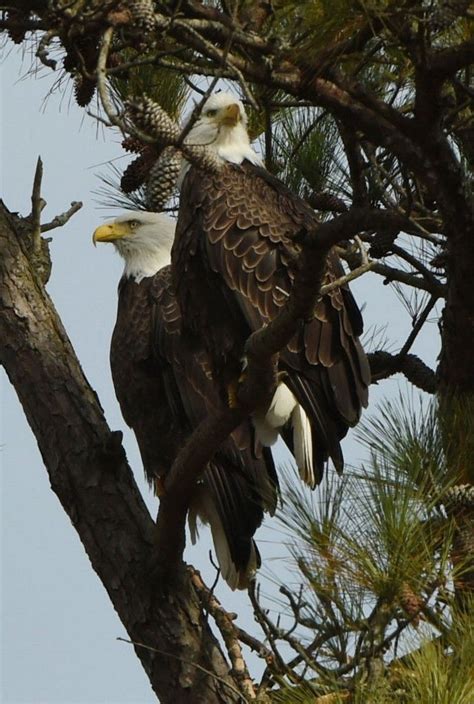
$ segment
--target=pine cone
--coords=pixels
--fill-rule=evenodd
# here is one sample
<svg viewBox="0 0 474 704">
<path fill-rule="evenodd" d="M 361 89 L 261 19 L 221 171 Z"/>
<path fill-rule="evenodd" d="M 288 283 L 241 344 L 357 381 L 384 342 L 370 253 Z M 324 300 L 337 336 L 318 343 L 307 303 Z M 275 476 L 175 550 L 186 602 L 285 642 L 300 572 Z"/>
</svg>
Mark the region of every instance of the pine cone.
<svg viewBox="0 0 474 704">
<path fill-rule="evenodd" d="M 433 394 L 437 392 L 438 380 L 435 372 L 423 362 L 420 358 L 413 354 L 407 354 L 406 356 L 401 358 L 400 371 L 407 377 L 410 382 L 428 393 Z"/>
<path fill-rule="evenodd" d="M 151 210 L 158 212 L 163 210 L 167 202 L 171 197 L 175 189 L 181 166 L 181 157 L 178 151 L 172 147 L 168 147 L 163 152 L 151 169 L 147 183 L 146 192 L 147 207 Z"/>
<path fill-rule="evenodd" d="M 68 52 L 64 58 L 63 61 L 64 70 L 71 74 L 77 67 L 77 61 L 76 56 L 71 53 Z"/>
<path fill-rule="evenodd" d="M 26 34 L 26 30 L 24 26 L 29 17 L 29 12 L 26 10 L 18 10 L 10 9 L 6 15 L 6 20 L 8 21 L 9 25 L 7 32 L 10 39 L 16 44 L 21 44 L 24 39 Z"/>
<path fill-rule="evenodd" d="M 84 107 L 88 105 L 91 101 L 94 95 L 96 85 L 96 81 L 84 77 L 80 75 L 77 75 L 74 81 L 74 90 L 76 101 L 80 107 Z"/>
<path fill-rule="evenodd" d="M 399 594 L 400 604 L 403 609 L 412 620 L 413 625 L 418 626 L 420 619 L 420 612 L 423 606 L 423 601 L 412 589 L 407 583 L 403 583 Z"/>
<path fill-rule="evenodd" d="M 134 101 L 126 101 L 125 106 L 127 115 L 138 128 L 143 130 L 158 140 L 160 140 L 167 145 L 172 144 L 178 140 L 180 131 L 177 125 L 159 105 L 145 95 L 144 97 Z"/>
<path fill-rule="evenodd" d="M 447 490 L 443 499 L 444 505 L 449 508 L 474 508 L 474 485 L 468 484 L 462 484 L 460 485 L 452 486 Z"/>
<path fill-rule="evenodd" d="M 156 153 L 154 149 L 148 147 L 128 165 L 123 174 L 121 180 L 121 190 L 125 193 L 129 193 L 139 188 L 145 181 L 150 171 L 151 166 L 156 158 Z"/>
<path fill-rule="evenodd" d="M 147 33 L 151 32 L 155 27 L 155 10 L 153 0 L 129 0 L 128 7 L 132 16 L 132 20 L 135 25 Z"/>
<path fill-rule="evenodd" d="M 379 259 L 387 255 L 397 237 L 398 233 L 388 230 L 385 231 L 377 232 L 371 242 L 369 253 L 372 258 Z"/>
<path fill-rule="evenodd" d="M 321 191 L 319 192 L 313 192 L 308 195 L 306 199 L 312 208 L 322 211 L 341 212 L 339 213 L 346 212 L 348 209 L 343 200 L 330 193 Z"/>
<path fill-rule="evenodd" d="M 142 152 L 146 146 L 138 139 L 129 135 L 128 137 L 124 138 L 121 144 L 124 149 L 129 152 L 138 154 Z"/>
<path fill-rule="evenodd" d="M 198 145 L 184 145 L 182 150 L 186 160 L 193 164 L 195 166 L 203 170 L 213 173 L 217 172 L 222 166 L 222 162 L 217 155 L 217 154 L 206 146 Z"/>
</svg>

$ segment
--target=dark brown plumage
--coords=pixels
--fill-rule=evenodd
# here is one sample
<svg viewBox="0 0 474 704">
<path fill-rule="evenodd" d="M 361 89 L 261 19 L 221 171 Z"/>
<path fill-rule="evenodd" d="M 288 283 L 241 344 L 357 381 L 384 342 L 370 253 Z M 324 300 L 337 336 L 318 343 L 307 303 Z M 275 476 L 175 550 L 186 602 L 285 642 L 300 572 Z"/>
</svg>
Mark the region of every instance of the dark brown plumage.
<svg viewBox="0 0 474 704">
<path fill-rule="evenodd" d="M 285 302 L 294 277 L 294 263 L 300 251 L 294 237 L 303 229 L 312 230 L 319 225 L 315 214 L 308 205 L 262 168 L 245 161 L 240 165 L 226 163 L 218 174 L 208 174 L 191 167 L 185 178 L 181 191 L 181 203 L 172 258 L 175 291 L 182 313 L 184 332 L 190 340 L 198 332 L 204 340 L 211 359 L 214 377 L 220 384 L 221 395 L 240 374 L 245 341 L 251 332 L 272 320 Z M 369 369 L 366 357 L 358 339 L 362 331 L 362 317 L 347 286 L 324 296 L 316 305 L 312 319 L 301 323 L 298 333 L 280 354 L 280 369 L 288 374 L 285 382 L 310 419 L 313 439 L 312 445 L 315 473 L 313 483 L 321 480 L 326 459 L 330 457 L 338 470 L 342 470 L 343 460 L 340 444 L 349 427 L 357 423 L 363 406 L 367 404 Z M 343 273 L 337 254 L 332 251 L 328 258 L 324 284 L 333 281 Z M 284 432 L 285 438 L 292 445 L 291 435 Z"/>
<path fill-rule="evenodd" d="M 189 434 L 219 398 L 211 381 L 206 354 L 195 339 L 192 346 L 184 345 L 180 334 L 181 316 L 171 288 L 171 274 L 168 266 L 154 275 L 144 278 L 138 283 L 132 278 L 122 278 L 119 287 L 118 315 L 111 345 L 111 366 L 115 389 L 125 421 L 135 432 L 142 457 L 146 476 L 150 483 L 165 475 Z M 270 451 L 256 443 L 252 425 L 247 421 L 220 448 L 204 472 L 190 512 L 199 515 L 210 523 L 218 557 L 224 577 L 232 588 L 244 588 L 259 562 L 258 552 L 252 538 L 263 517 L 264 510 L 274 512 L 277 495 L 277 480 Z M 226 557 L 222 531 L 228 546 L 231 564 Z"/>
</svg>

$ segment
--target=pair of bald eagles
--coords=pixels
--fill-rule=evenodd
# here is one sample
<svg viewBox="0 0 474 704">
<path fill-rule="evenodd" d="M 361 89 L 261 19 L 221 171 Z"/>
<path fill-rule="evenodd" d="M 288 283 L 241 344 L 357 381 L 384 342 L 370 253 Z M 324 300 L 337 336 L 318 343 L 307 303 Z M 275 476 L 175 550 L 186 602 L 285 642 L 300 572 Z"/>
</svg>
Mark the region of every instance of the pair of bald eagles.
<svg viewBox="0 0 474 704">
<path fill-rule="evenodd" d="M 186 164 L 177 223 L 160 213 L 130 212 L 96 229 L 94 242 L 113 242 L 126 264 L 119 288 L 118 316 L 111 343 L 111 364 L 115 390 L 126 422 L 135 431 L 148 481 L 158 485 L 193 429 L 211 411 L 227 400 L 228 387 L 241 375 L 244 344 L 251 333 L 274 319 L 288 297 L 294 274 L 292 267 L 299 250 L 293 236 L 304 228 L 312 231 L 318 223 L 314 211 L 265 170 L 250 144 L 243 104 L 227 92 L 211 95 L 188 136 L 189 143 L 209 145 L 224 162 L 218 173 L 208 173 Z M 259 555 L 253 537 L 266 511 L 273 515 L 278 497 L 278 480 L 270 447 L 280 434 L 292 452 L 302 478 L 312 488 L 321 481 L 328 458 L 339 472 L 344 465 L 340 442 L 368 402 L 369 367 L 359 340 L 362 330 L 361 314 L 347 286 L 334 289 L 318 301 L 311 319 L 300 322 L 297 334 L 279 356 L 279 370 L 284 373 L 269 408 L 260 409 L 227 439 L 204 470 L 188 513 L 192 537 L 196 539 L 196 517 L 209 524 L 223 577 L 232 589 L 245 588 L 259 565 Z M 324 284 L 339 278 L 343 272 L 336 253 L 329 253 Z"/>
</svg>

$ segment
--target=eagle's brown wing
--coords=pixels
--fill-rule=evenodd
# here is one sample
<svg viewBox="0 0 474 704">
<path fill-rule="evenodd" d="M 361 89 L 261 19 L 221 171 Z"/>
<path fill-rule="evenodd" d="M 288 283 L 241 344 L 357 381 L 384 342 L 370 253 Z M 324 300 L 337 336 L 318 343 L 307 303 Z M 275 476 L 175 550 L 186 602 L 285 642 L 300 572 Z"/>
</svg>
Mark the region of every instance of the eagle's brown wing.
<svg viewBox="0 0 474 704">
<path fill-rule="evenodd" d="M 211 381 L 205 354 L 196 341 L 193 347 L 186 347 L 180 335 L 180 312 L 171 289 L 169 268 L 165 267 L 154 276 L 137 283 L 123 279 L 120 290 L 118 317 L 111 348 L 111 362 L 115 387 L 125 420 L 135 432 L 142 456 L 145 472 L 150 482 L 158 475 L 163 475 L 169 468 L 186 439 L 196 426 L 220 400 Z M 232 587 L 245 586 L 248 568 L 259 558 L 252 536 L 262 521 L 264 510 L 275 511 L 278 485 L 271 450 L 256 445 L 252 425 L 247 422 L 223 444 L 205 470 L 190 510 L 210 522 L 224 576 Z M 222 548 L 222 530 L 230 556 L 230 565 Z"/>
<path fill-rule="evenodd" d="M 164 267 L 154 278 L 152 292 L 153 304 L 153 352 L 167 391 L 167 396 L 174 402 L 174 417 L 181 419 L 180 424 L 184 427 L 187 423 L 187 431 L 191 432 L 208 413 L 216 410 L 221 403 L 219 393 L 212 379 L 211 364 L 201 341 L 194 337 L 190 345 L 181 335 L 182 322 L 180 310 L 173 292 L 170 267 Z M 216 456 L 222 458 L 225 454 L 227 465 L 230 459 L 234 466 L 234 472 L 240 473 L 259 495 L 258 503 L 272 514 L 276 507 L 278 481 L 271 453 L 256 441 L 254 429 L 250 421 L 245 421 L 221 447 Z"/>
<path fill-rule="evenodd" d="M 175 286 L 186 326 L 192 333 L 193 325 L 203 327 L 217 376 L 232 357 L 232 352 L 241 356 L 247 335 L 272 320 L 286 301 L 294 279 L 294 263 L 300 251 L 294 237 L 303 229 L 312 231 L 319 225 L 314 212 L 279 181 L 264 170 L 245 162 L 242 166 L 226 165 L 216 174 L 206 174 L 195 169 L 190 170 L 182 187 L 180 211 L 172 256 Z M 315 435 L 316 464 L 321 469 L 329 453 L 337 468 L 343 468 L 339 441 L 360 416 L 361 408 L 366 405 L 369 376 L 367 360 L 358 338 L 362 331 L 361 316 L 349 288 L 335 289 L 316 304 L 312 320 L 305 321 L 286 349 L 281 354 L 281 366 L 288 374 L 288 385 L 309 416 Z M 335 251 L 328 256 L 324 284 L 341 276 L 342 268 Z M 220 337 L 215 333 L 220 318 L 223 329 Z"/>
<path fill-rule="evenodd" d="M 139 285 L 131 279 L 122 278 L 119 285 L 117 318 L 111 341 L 110 356 L 111 371 L 116 395 L 125 421 L 134 431 L 139 447 L 147 480 L 152 486 L 156 479 L 166 473 L 174 460 L 177 444 L 185 438 L 176 416 L 170 413 L 164 377 L 156 372 L 152 346 L 152 319 L 151 290 L 153 278 L 146 278 Z"/>
</svg>

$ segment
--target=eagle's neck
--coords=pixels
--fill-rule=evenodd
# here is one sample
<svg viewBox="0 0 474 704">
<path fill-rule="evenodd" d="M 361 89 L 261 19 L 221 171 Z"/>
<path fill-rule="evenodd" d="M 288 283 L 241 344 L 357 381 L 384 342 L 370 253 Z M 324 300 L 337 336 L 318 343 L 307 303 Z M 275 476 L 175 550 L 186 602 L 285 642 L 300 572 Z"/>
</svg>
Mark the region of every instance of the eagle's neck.
<svg viewBox="0 0 474 704">
<path fill-rule="evenodd" d="M 260 158 L 251 146 L 247 132 L 240 123 L 234 127 L 223 127 L 220 131 L 218 136 L 214 144 L 210 145 L 211 149 L 215 150 L 218 156 L 225 161 L 236 164 L 241 164 L 245 159 L 256 165 L 263 165 Z"/>
<path fill-rule="evenodd" d="M 120 253 L 125 260 L 124 277 L 139 283 L 145 278 L 153 276 L 163 267 L 170 263 L 170 248 L 166 246 L 155 243 L 151 243 L 146 247 L 135 247 L 130 243 L 121 242 L 117 243 Z"/>
<path fill-rule="evenodd" d="M 246 129 L 240 124 L 232 127 L 222 126 L 218 133 L 206 131 L 198 126 L 190 132 L 186 141 L 190 144 L 201 144 L 206 146 L 225 162 L 236 164 L 240 164 L 246 160 L 258 166 L 264 166 L 261 159 L 252 147 Z M 190 162 L 184 161 L 178 178 L 178 187 L 181 186 L 185 176 L 189 170 L 190 166 Z"/>
</svg>

